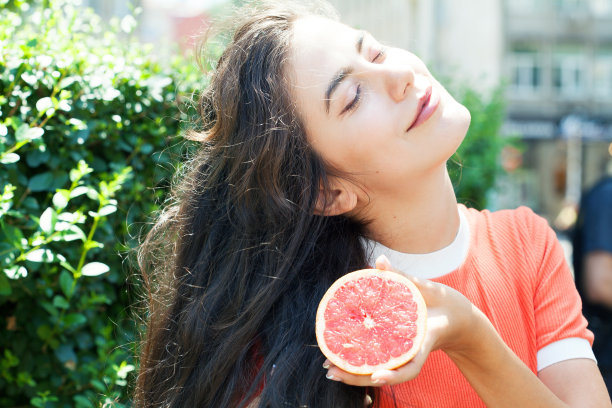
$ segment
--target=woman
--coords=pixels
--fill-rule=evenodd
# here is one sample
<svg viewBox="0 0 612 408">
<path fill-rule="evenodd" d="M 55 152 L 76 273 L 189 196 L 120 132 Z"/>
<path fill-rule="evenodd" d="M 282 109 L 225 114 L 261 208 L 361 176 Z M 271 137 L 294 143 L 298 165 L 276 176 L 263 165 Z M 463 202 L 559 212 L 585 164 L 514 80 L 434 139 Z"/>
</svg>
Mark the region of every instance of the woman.
<svg viewBox="0 0 612 408">
<path fill-rule="evenodd" d="M 610 406 L 590 348 L 591 337 L 558 243 L 544 221 L 525 209 L 497 214 L 482 213 L 457 205 L 445 164 L 462 141 L 469 123 L 469 113 L 446 92 L 417 57 L 406 51 L 382 47 L 369 34 L 354 30 L 316 12 L 292 5 L 262 7 L 240 21 L 234 37 L 223 54 L 201 103 L 204 127 L 201 152 L 191 161 L 171 203 L 147 238 L 140 254 L 146 277 L 154 269 L 147 336 L 143 348 L 136 400 L 139 406 L 201 407 L 258 406 L 360 407 L 371 402 L 376 406 Z M 388 256 L 401 273 L 423 276 L 420 267 L 435 274 L 416 279 L 428 305 L 428 337 L 416 358 L 401 368 L 357 377 L 330 365 L 315 346 L 314 323 L 318 302 L 331 283 L 345 273 L 374 264 L 379 268 L 392 269 Z M 538 368 L 538 353 L 549 345 L 560 346 L 547 352 L 554 357 Z M 568 338 L 570 352 L 562 348 Z"/>
</svg>

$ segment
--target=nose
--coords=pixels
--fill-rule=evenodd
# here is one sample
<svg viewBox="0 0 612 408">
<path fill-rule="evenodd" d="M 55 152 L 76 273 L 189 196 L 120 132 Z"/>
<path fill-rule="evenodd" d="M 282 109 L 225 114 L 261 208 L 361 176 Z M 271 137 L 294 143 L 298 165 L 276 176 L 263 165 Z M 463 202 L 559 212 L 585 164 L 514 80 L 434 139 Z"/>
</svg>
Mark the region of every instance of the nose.
<svg viewBox="0 0 612 408">
<path fill-rule="evenodd" d="M 415 71 L 408 65 L 403 65 L 401 66 L 388 66 L 384 68 L 385 73 L 385 86 L 388 93 L 395 102 L 403 101 L 415 83 Z"/>
</svg>

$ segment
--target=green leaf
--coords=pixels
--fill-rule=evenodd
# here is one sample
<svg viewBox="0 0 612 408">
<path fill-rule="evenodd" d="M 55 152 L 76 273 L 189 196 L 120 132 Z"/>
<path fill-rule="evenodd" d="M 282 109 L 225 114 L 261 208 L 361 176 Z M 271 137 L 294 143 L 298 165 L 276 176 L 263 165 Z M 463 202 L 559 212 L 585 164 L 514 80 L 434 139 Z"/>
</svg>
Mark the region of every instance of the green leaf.
<svg viewBox="0 0 612 408">
<path fill-rule="evenodd" d="M 10 164 L 18 162 L 20 160 L 20 156 L 16 153 L 7 153 L 0 156 L 0 163 L 5 164 Z"/>
<path fill-rule="evenodd" d="M 98 213 L 99 216 L 106 216 L 116 212 L 117 208 L 115 205 L 107 205 L 103 207 Z"/>
<path fill-rule="evenodd" d="M 15 248 L 21 248 L 23 244 L 22 243 L 24 239 L 23 234 L 20 229 L 16 227 L 0 221 L 0 226 L 1 226 L 7 241 Z"/>
<path fill-rule="evenodd" d="M 36 108 L 41 114 L 44 113 L 53 108 L 54 104 L 53 105 L 53 100 L 49 97 L 43 97 L 36 102 Z"/>
<path fill-rule="evenodd" d="M 58 241 L 69 242 L 73 241 L 78 240 L 86 241 L 86 235 L 78 226 L 74 225 L 64 222 L 58 222 L 56 225 L 56 231 L 61 231 L 59 234 L 53 237 L 53 241 Z"/>
<path fill-rule="evenodd" d="M 50 158 L 50 153 L 45 146 L 39 146 L 39 148 L 28 152 L 26 157 L 26 161 L 29 167 L 37 167 L 42 164 L 48 162 Z"/>
<path fill-rule="evenodd" d="M 36 85 L 37 79 L 36 75 L 33 75 L 29 73 L 26 72 L 22 74 L 21 77 L 28 85 L 32 86 Z"/>
<path fill-rule="evenodd" d="M 58 110 L 61 110 L 67 112 L 71 110 L 72 108 L 70 104 L 67 100 L 60 100 L 58 104 Z"/>
<path fill-rule="evenodd" d="M 102 382 L 100 380 L 94 379 L 91 381 L 91 385 L 98 391 L 102 393 L 106 393 L 108 391 L 106 385 Z"/>
<path fill-rule="evenodd" d="M 66 298 L 70 299 L 72 296 L 74 290 L 73 285 L 74 280 L 73 279 L 72 274 L 65 270 L 63 270 L 60 274 L 59 281 L 60 287 L 66 297 Z"/>
<path fill-rule="evenodd" d="M 66 314 L 62 319 L 67 326 L 74 326 L 86 323 L 87 322 L 87 318 L 82 314 L 76 313 Z"/>
<path fill-rule="evenodd" d="M 49 207 L 43 212 L 40 218 L 39 223 L 42 231 L 47 235 L 51 235 L 54 231 L 55 226 L 57 219 L 57 214 L 53 208 Z"/>
<path fill-rule="evenodd" d="M 40 306 L 44 308 L 51 316 L 58 317 L 59 315 L 59 311 L 50 303 L 46 301 L 41 301 L 43 302 L 39 302 Z"/>
<path fill-rule="evenodd" d="M 83 395 L 75 395 L 73 398 L 74 402 L 76 403 L 75 408 L 94 408 L 96 405 L 89 399 Z M 106 407 L 106 404 L 101 405 Z"/>
<path fill-rule="evenodd" d="M 90 187 L 82 186 L 77 186 L 77 187 L 73 189 L 70 193 L 70 198 L 74 198 L 87 193 L 92 189 Z"/>
<path fill-rule="evenodd" d="M 111 214 L 115 212 L 116 212 L 117 208 L 115 205 L 107 205 L 103 207 L 97 212 L 91 211 L 88 214 L 92 217 L 103 217 Z"/>
<path fill-rule="evenodd" d="M 54 194 L 53 198 L 53 202 L 54 206 L 60 210 L 66 207 L 70 198 L 70 191 L 64 189 L 60 189 Z"/>
<path fill-rule="evenodd" d="M 39 338 L 43 340 L 47 340 L 51 338 L 53 336 L 53 332 L 51 328 L 47 325 L 42 325 L 38 327 L 36 331 Z"/>
<path fill-rule="evenodd" d="M 33 406 L 37 408 L 45 408 L 46 403 L 45 402 L 42 398 L 38 397 L 35 397 L 30 400 L 30 404 Z"/>
<path fill-rule="evenodd" d="M 35 387 L 36 383 L 31 376 L 29 372 L 24 371 L 20 371 L 17 376 L 17 386 L 22 387 L 26 385 L 30 387 Z"/>
<path fill-rule="evenodd" d="M 88 304 L 111 304 L 112 302 L 108 297 L 103 294 L 92 293 L 87 296 L 84 297 L 84 298 Z"/>
<path fill-rule="evenodd" d="M 12 293 L 12 289 L 9 281 L 4 273 L 0 273 L 0 295 L 3 296 L 7 296 L 11 294 Z"/>
<path fill-rule="evenodd" d="M 27 277 L 28 273 L 27 269 L 24 267 L 20 265 L 14 265 L 4 270 L 6 276 L 10 279 L 16 280 L 18 279 Z"/>
<path fill-rule="evenodd" d="M 7 349 L 4 350 L 4 357 L 2 363 L 2 365 L 4 365 L 8 367 L 14 367 L 18 366 L 20 361 L 19 359 L 12 351 L 7 348 Z"/>
<path fill-rule="evenodd" d="M 78 182 L 82 177 L 92 172 L 93 171 L 84 160 L 80 160 L 77 165 L 77 168 L 75 169 L 70 170 L 70 180 L 74 183 Z"/>
<path fill-rule="evenodd" d="M 50 191 L 54 181 L 54 175 L 50 172 L 44 172 L 34 176 L 29 180 L 28 187 L 31 191 L 35 192 L 46 191 Z"/>
<path fill-rule="evenodd" d="M 55 354 L 58 360 L 64 364 L 70 361 L 77 363 L 78 359 L 76 354 L 73 349 L 70 345 L 62 344 L 55 350 Z"/>
<path fill-rule="evenodd" d="M 56 295 L 53 300 L 53 306 L 54 306 L 61 309 L 69 309 L 70 307 L 70 303 L 64 297 L 60 295 Z"/>
<path fill-rule="evenodd" d="M 117 371 L 117 377 L 125 379 L 129 373 L 135 370 L 135 366 L 130 364 L 127 364 L 127 362 L 123 361 Z"/>
<path fill-rule="evenodd" d="M 44 132 L 44 129 L 39 127 L 33 127 L 35 128 L 30 128 L 26 134 L 26 138 L 29 140 L 34 140 L 39 138 L 43 136 Z"/>
<path fill-rule="evenodd" d="M 109 271 L 110 269 L 106 264 L 98 262 L 92 262 L 83 266 L 81 273 L 85 276 L 97 276 L 105 273 Z"/>
<path fill-rule="evenodd" d="M 43 136 L 44 132 L 44 129 L 39 127 L 31 127 L 27 124 L 23 124 L 16 130 L 15 138 L 17 142 L 25 141 L 29 141 L 37 139 Z"/>
<path fill-rule="evenodd" d="M 83 223 L 86 219 L 86 218 L 83 214 L 78 211 L 77 211 L 73 213 L 71 212 L 64 212 L 59 214 L 58 216 L 58 220 L 63 221 L 70 223 Z"/>
<path fill-rule="evenodd" d="M 27 254 L 26 259 L 31 262 L 40 263 L 47 263 L 52 262 L 56 259 L 54 254 L 51 250 L 39 248 L 32 251 Z"/>
<path fill-rule="evenodd" d="M 64 78 L 60 81 L 58 86 L 61 88 L 66 88 L 78 81 L 78 78 L 73 76 L 68 77 Z"/>
</svg>

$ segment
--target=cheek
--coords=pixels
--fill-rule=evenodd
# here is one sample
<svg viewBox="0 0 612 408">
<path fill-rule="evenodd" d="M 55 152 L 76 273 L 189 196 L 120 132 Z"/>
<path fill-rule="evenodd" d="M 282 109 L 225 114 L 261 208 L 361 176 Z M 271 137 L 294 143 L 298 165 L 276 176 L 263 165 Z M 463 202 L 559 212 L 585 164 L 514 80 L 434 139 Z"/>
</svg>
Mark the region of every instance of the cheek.
<svg viewBox="0 0 612 408">
<path fill-rule="evenodd" d="M 368 104 L 359 114 L 358 120 L 351 124 L 351 132 L 353 136 L 351 140 L 354 149 L 362 151 L 370 155 L 374 154 L 376 150 L 383 150 L 395 140 L 402 137 L 398 132 L 399 128 L 398 123 L 398 115 L 394 113 L 393 107 L 387 106 L 384 101 L 377 101 L 371 100 Z"/>
<path fill-rule="evenodd" d="M 380 144 L 376 140 L 377 132 L 370 128 L 344 127 L 346 128 L 328 129 L 327 135 L 322 135 L 317 141 L 313 143 L 315 150 L 330 164 L 342 172 L 353 173 L 361 173 L 371 168 L 376 154 L 376 146 Z"/>
<path fill-rule="evenodd" d="M 384 128 L 381 123 L 378 127 L 375 121 L 369 121 L 358 127 L 354 127 L 345 130 L 345 133 L 341 135 L 343 141 L 341 145 L 338 145 L 335 155 L 343 169 L 356 173 L 366 173 L 379 170 L 389 158 L 393 150 L 397 151 L 397 144 L 392 143 L 389 129 Z"/>
<path fill-rule="evenodd" d="M 393 119 L 391 111 L 384 101 L 375 101 L 374 95 L 369 95 L 368 100 L 349 116 L 340 121 L 324 121 L 311 133 L 312 137 L 311 141 L 316 151 L 328 162 L 342 171 L 353 173 L 367 172 L 380 169 L 381 163 L 381 158 L 388 157 L 390 153 L 389 149 L 397 151 L 397 145 L 393 143 L 393 139 L 401 138 L 393 128 L 398 119 Z"/>
</svg>

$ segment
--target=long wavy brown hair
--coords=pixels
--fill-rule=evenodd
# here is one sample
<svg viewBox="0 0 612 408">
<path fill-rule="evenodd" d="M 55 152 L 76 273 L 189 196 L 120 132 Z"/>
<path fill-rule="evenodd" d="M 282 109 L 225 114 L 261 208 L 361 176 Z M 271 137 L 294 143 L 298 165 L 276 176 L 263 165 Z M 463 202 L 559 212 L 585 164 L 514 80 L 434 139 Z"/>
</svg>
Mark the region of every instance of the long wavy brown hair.
<svg viewBox="0 0 612 408">
<path fill-rule="evenodd" d="M 287 80 L 290 74 L 287 62 L 291 47 L 293 21 L 309 13 L 320 13 L 321 7 L 308 8 L 284 1 L 282 5 L 251 6 L 246 13 L 244 8 L 233 38 L 218 61 L 211 83 L 202 94 L 199 106 L 202 123 L 201 148 L 188 163 L 167 204 L 139 250 L 139 261 L 148 295 L 146 333 L 142 345 L 135 401 L 137 407 L 359 407 L 363 407 L 367 390 L 325 379 L 324 358 L 316 344 L 314 325 L 317 306 L 326 289 L 341 275 L 367 265 L 361 238 L 364 224 L 345 216 L 322 217 L 314 214 L 320 188 L 327 189 L 330 170 L 308 144 L 304 127 L 294 106 Z"/>
</svg>

